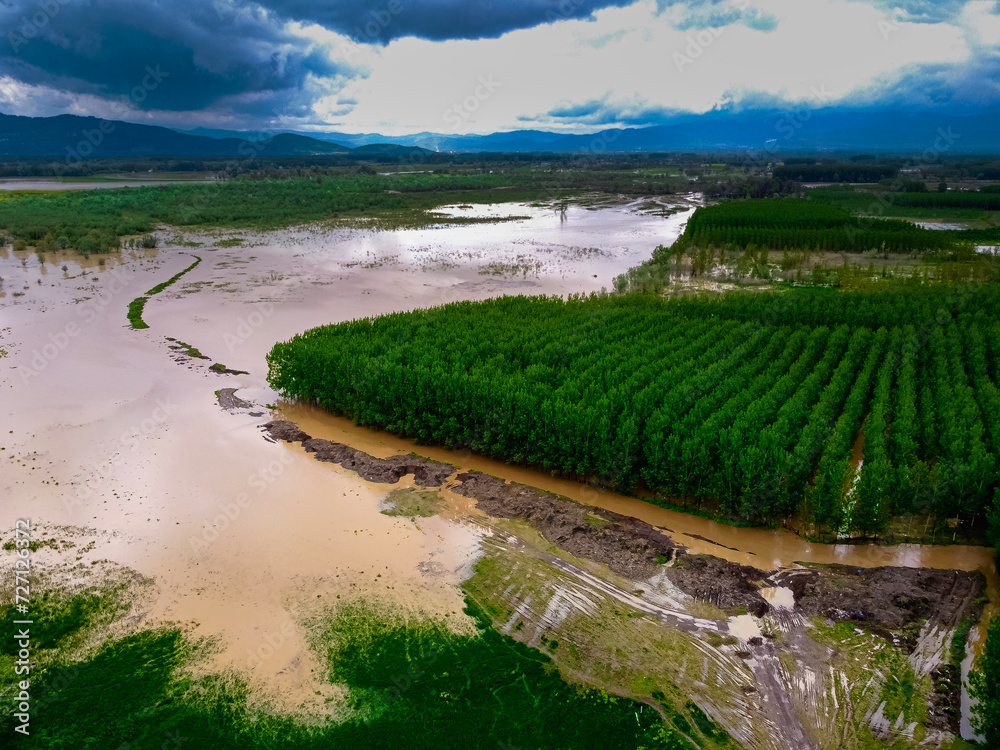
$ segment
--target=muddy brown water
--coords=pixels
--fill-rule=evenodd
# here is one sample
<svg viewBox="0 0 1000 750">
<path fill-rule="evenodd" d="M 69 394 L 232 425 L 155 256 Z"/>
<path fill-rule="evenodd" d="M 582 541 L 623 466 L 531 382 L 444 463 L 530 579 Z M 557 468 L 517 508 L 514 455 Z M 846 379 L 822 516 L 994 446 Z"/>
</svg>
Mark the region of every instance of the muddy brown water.
<svg viewBox="0 0 1000 750">
<path fill-rule="evenodd" d="M 262 440 L 256 426 L 268 418 L 223 411 L 214 392 L 233 387 L 239 399 L 262 406 L 276 399 L 267 386 L 265 356 L 274 343 L 318 324 L 500 294 L 560 294 L 596 290 L 679 234 L 690 212 L 666 219 L 638 214 L 625 205 L 592 211 L 572 206 L 565 220 L 545 208 L 520 206 L 514 212 L 530 218 L 511 222 L 386 232 L 306 226 L 278 232 L 184 232 L 204 261 L 179 282 L 149 300 L 143 315 L 150 329 L 132 330 L 125 319 L 128 302 L 190 265 L 192 248 L 170 245 L 174 230 L 159 232 L 160 249 L 81 258 L 73 254 L 0 251 L 0 487 L 4 499 L 0 532 L 6 539 L 18 518 L 32 519 L 36 538 L 75 542 L 66 552 L 40 548 L 33 563 L 53 573 L 107 559 L 153 579 L 159 593 L 150 605 L 134 613 L 134 624 L 182 623 L 217 644 L 206 670 L 236 668 L 261 687 L 277 707 L 323 715 L 339 706 L 309 646 L 310 625 L 345 599 L 362 597 L 406 614 L 461 620 L 461 582 L 477 558 L 482 530 L 444 518 L 410 519 L 384 516 L 378 509 L 390 488 Z M 210 360 L 195 360 L 172 348 L 168 336 L 199 348 Z M 247 374 L 221 375 L 207 370 L 216 361 Z M 522 265 L 528 272 L 495 274 L 493 264 Z M 242 247 L 215 247 L 217 240 L 239 236 Z M 13 564 L 4 554 L 0 573 Z"/>
<path fill-rule="evenodd" d="M 411 452 L 455 465 L 461 469 L 479 471 L 560 494 L 582 503 L 638 518 L 670 532 L 677 541 L 696 554 L 709 554 L 734 562 L 764 569 L 777 569 L 793 566 L 796 562 L 835 563 L 865 567 L 889 566 L 918 567 L 980 571 L 986 578 L 991 601 L 983 620 L 998 612 L 998 579 L 991 548 L 961 545 L 937 546 L 906 544 L 890 546 L 871 544 L 830 544 L 812 543 L 785 529 L 738 528 L 658 506 L 636 498 L 628 497 L 523 467 L 514 466 L 463 451 L 420 445 L 388 433 L 357 426 L 351 421 L 310 405 L 281 401 L 278 405 L 281 414 L 312 435 L 348 444 L 379 457 Z"/>
<path fill-rule="evenodd" d="M 482 530 L 449 520 L 467 514 L 469 505 L 418 523 L 381 514 L 378 506 L 392 487 L 367 483 L 345 469 L 317 463 L 300 449 L 265 442 L 256 427 L 272 417 L 223 411 L 214 392 L 233 387 L 236 397 L 261 407 L 279 400 L 266 384 L 265 355 L 275 343 L 319 324 L 502 294 L 560 294 L 595 291 L 678 235 L 690 213 L 663 218 L 638 214 L 625 205 L 591 210 L 570 206 L 565 218 L 546 208 L 519 206 L 511 211 L 525 220 L 388 232 L 301 227 L 279 232 L 184 233 L 204 245 L 197 250 L 169 245 L 173 230 L 160 232 L 160 249 L 79 258 L 67 253 L 37 255 L 0 250 L 0 491 L 5 498 L 0 528 L 12 529 L 15 518 L 32 518 L 40 538 L 74 538 L 73 551 L 38 550 L 35 563 L 53 571 L 106 558 L 155 579 L 158 596 L 137 623 L 182 622 L 220 645 L 208 668 L 235 667 L 266 688 L 279 707 L 333 710 L 339 704 L 323 679 L 302 627 L 348 597 L 366 596 L 410 612 L 446 617 L 462 609 L 459 584 L 477 558 Z M 282 412 L 312 435 L 338 440 L 378 456 L 410 451 L 538 487 L 666 528 L 689 549 L 761 568 L 791 567 L 797 560 L 870 566 L 897 565 L 984 570 L 995 609 L 998 586 L 988 551 L 982 548 L 810 544 L 786 531 L 737 529 L 522 468 L 441 449 L 423 448 L 301 405 L 282 404 Z M 130 300 L 190 265 L 194 251 L 204 262 L 145 306 L 146 331 L 131 330 L 124 315 Z M 169 335 L 199 349 L 211 360 L 191 360 L 170 349 Z M 247 375 L 218 375 L 207 370 L 214 361 Z M 217 239 L 244 237 L 244 247 L 215 248 Z M 520 265 L 528 271 L 495 275 L 493 264 Z"/>
</svg>

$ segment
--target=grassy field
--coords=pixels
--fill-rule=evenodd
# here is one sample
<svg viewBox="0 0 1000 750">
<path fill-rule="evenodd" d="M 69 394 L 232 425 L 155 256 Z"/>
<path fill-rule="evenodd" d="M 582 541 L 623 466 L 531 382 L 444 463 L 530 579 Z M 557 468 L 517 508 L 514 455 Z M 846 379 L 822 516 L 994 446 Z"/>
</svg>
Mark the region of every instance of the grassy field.
<svg viewBox="0 0 1000 750">
<path fill-rule="evenodd" d="M 485 614 L 469 601 L 466 611 L 475 621 L 474 633 L 458 634 L 439 622 L 398 620 L 379 608 L 357 601 L 332 612 L 321 635 L 330 681 L 345 686 L 348 696 L 338 721 L 315 726 L 291 717 L 249 708 L 247 684 L 233 674 L 191 678 L 189 669 L 209 645 L 188 639 L 180 629 L 160 628 L 111 637 L 93 653 L 75 662 L 50 659 L 34 685 L 30 737 L 13 731 L 16 721 L 6 700 L 0 716 L 0 728 L 10 739 L 8 748 L 133 748 L 187 747 L 250 750 L 386 747 L 405 736 L 407 747 L 435 750 L 453 748 L 493 750 L 503 745 L 539 748 L 661 748 L 665 750 L 692 750 L 649 706 L 564 681 L 547 655 L 496 632 Z M 86 629 L 94 599 L 77 597 L 61 601 L 32 628 L 44 638 L 38 648 L 53 648 Z M 0 652 L 0 690 L 7 696 L 15 690 L 14 658 L 7 647 Z M 4 622 L 13 618 L 12 611 L 1 611 Z"/>
</svg>

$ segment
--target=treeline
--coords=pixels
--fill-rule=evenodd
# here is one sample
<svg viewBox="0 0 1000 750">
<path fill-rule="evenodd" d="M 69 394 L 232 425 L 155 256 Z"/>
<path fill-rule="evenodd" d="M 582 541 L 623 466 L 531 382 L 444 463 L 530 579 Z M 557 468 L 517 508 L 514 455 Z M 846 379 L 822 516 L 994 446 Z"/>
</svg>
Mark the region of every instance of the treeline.
<svg viewBox="0 0 1000 750">
<path fill-rule="evenodd" d="M 412 174 L 387 176 L 352 174 L 328 179 L 318 176 L 312 179 L 264 180 L 241 179 L 204 184 L 36 193 L 9 193 L 0 203 L 0 229 L 13 239 L 34 245 L 48 237 L 60 247 L 87 252 L 102 252 L 119 247 L 121 236 L 146 234 L 160 225 L 274 228 L 306 222 L 348 217 L 423 211 L 438 204 L 436 197 L 454 192 L 462 195 L 462 200 L 475 200 L 474 195 L 463 195 L 479 191 L 488 200 L 496 199 L 492 189 L 511 184 L 501 175 L 452 175 Z M 509 191 L 505 196 L 516 199 Z"/>
<path fill-rule="evenodd" d="M 980 244 L 1000 244 L 1000 227 L 992 227 L 992 228 L 969 230 L 952 230 L 948 233 L 961 240 L 973 242 Z"/>
<path fill-rule="evenodd" d="M 952 285 L 918 294 L 743 294 L 669 301 L 646 295 L 560 299 L 516 297 L 385 316 L 317 328 L 275 346 L 268 356 L 270 384 L 280 392 L 425 443 L 461 446 L 507 461 L 529 464 L 627 492 L 642 488 L 750 523 L 799 513 L 828 532 L 880 533 L 894 515 L 925 511 L 943 517 L 983 513 L 991 507 L 997 487 L 1000 450 L 1000 294 L 994 286 Z M 863 425 L 866 435 L 861 476 L 855 477 L 854 450 Z"/>
<path fill-rule="evenodd" d="M 1000 210 L 1000 193 L 992 192 L 950 192 L 946 193 L 908 193 L 895 196 L 894 203 L 900 206 L 923 207 L 961 208 L 988 210 L 993 211 Z"/>
<path fill-rule="evenodd" d="M 899 169 L 893 165 L 867 165 L 855 163 L 821 164 L 810 164 L 790 163 L 786 161 L 784 165 L 776 166 L 773 170 L 774 177 L 780 180 L 792 180 L 802 182 L 845 182 L 876 183 L 882 180 L 895 176 Z"/>
<path fill-rule="evenodd" d="M 736 175 L 719 179 L 713 184 L 706 185 L 702 190 L 707 197 L 714 199 L 737 198 L 741 199 L 795 196 L 801 195 L 802 187 L 800 183 L 793 180 L 783 180 L 773 176 Z"/>
<path fill-rule="evenodd" d="M 924 229 L 908 221 L 888 219 L 871 219 L 852 216 L 846 209 L 834 204 L 817 201 L 772 198 L 768 199 L 727 201 L 717 205 L 699 208 L 690 219 L 679 241 L 684 245 L 706 246 L 711 245 L 765 246 L 775 249 L 797 249 L 808 248 L 833 251 L 858 252 L 875 248 L 898 253 L 931 250 L 948 250 L 956 246 L 956 239 L 948 234 Z"/>
</svg>

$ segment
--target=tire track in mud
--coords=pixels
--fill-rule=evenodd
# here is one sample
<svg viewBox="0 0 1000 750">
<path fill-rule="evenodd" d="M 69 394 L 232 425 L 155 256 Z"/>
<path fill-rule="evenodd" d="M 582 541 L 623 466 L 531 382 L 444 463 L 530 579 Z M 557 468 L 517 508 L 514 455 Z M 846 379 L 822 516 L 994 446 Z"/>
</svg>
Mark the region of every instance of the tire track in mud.
<svg viewBox="0 0 1000 750">
<path fill-rule="evenodd" d="M 819 747 L 807 735 L 782 676 L 783 671 L 774 644 L 760 637 L 754 637 L 740 644 L 748 649 L 753 656 L 748 661 L 759 689 L 763 690 L 772 738 L 779 741 L 775 746 L 791 750 L 815 750 Z M 710 632 L 723 636 L 733 634 L 728 622 L 702 618 L 654 604 L 627 592 L 559 558 L 546 554 L 547 561 L 555 568 L 627 605 L 689 634 L 700 635 Z M 726 655 L 714 648 L 721 662 Z"/>
<path fill-rule="evenodd" d="M 736 629 L 732 620 L 701 619 L 685 611 L 682 599 L 672 607 L 669 598 L 652 593 L 641 597 L 501 530 L 504 535 L 583 588 L 575 594 L 585 599 L 585 590 L 611 598 L 691 636 L 690 643 L 705 656 L 704 681 L 710 660 L 715 666 L 718 685 L 730 693 L 722 707 L 704 693 L 705 706 L 727 730 L 751 746 L 781 750 L 818 750 L 806 726 L 819 733 L 844 723 L 844 742 L 854 735 L 853 718 L 865 712 L 865 707 L 852 705 L 849 677 L 829 662 L 835 653 L 806 634 L 806 615 L 823 615 L 829 620 L 854 622 L 894 647 L 890 630 L 931 611 L 934 624 L 947 626 L 969 612 L 973 598 L 983 590 L 982 574 L 929 568 L 862 568 L 833 564 L 764 571 L 706 555 L 690 555 L 662 529 L 640 520 L 478 472 L 458 472 L 452 465 L 411 454 L 377 458 L 345 444 L 310 437 L 291 422 L 278 420 L 261 425 L 266 440 L 299 443 L 317 459 L 340 464 L 369 481 L 393 484 L 411 473 L 417 486 L 448 491 L 472 499 L 481 513 L 457 518 L 498 531 L 489 518 L 524 520 L 548 542 L 574 556 L 605 564 L 626 581 L 649 581 L 661 573 L 685 596 L 698 601 L 714 600 L 726 609 L 741 604 L 753 614 Z M 564 602 L 550 599 L 544 608 L 530 596 L 511 602 L 516 617 L 530 615 L 536 623 L 545 623 Z M 921 641 L 924 671 L 940 660 L 940 633 L 936 627 Z M 789 609 L 766 602 L 759 587 L 786 587 L 792 596 Z M 737 649 L 724 651 L 697 636 L 737 637 Z M 781 646 L 759 632 L 765 621 L 782 632 Z M 796 672 L 790 675 L 778 656 L 788 652 L 796 660 Z M 693 696 L 708 687 L 695 679 Z M 675 561 L 679 567 L 663 567 L 664 560 Z M 859 699 L 866 704 L 867 687 Z M 755 684 L 746 682 L 751 673 Z"/>
</svg>

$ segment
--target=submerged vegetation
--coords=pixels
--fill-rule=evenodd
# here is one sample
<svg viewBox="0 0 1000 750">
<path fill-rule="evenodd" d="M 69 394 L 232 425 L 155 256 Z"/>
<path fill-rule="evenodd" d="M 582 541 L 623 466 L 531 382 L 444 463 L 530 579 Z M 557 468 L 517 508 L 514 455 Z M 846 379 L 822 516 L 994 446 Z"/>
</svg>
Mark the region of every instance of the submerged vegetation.
<svg viewBox="0 0 1000 750">
<path fill-rule="evenodd" d="M 532 465 L 627 492 L 645 489 L 738 519 L 762 522 L 799 513 L 821 530 L 869 535 L 884 532 L 893 516 L 921 511 L 941 518 L 980 517 L 992 508 L 1000 453 L 1000 392 L 996 386 L 1000 356 L 1000 286 L 940 285 L 889 292 L 742 294 L 668 301 L 645 295 L 561 299 L 520 297 L 452 304 L 433 310 L 394 314 L 317 328 L 275 346 L 267 358 L 272 387 L 372 426 L 429 443 L 468 447 L 498 459 Z M 868 430 L 860 476 L 853 482 L 858 458 L 852 452 L 863 424 Z"/>
<path fill-rule="evenodd" d="M 323 637 L 330 681 L 347 687 L 347 700 L 339 719 L 317 726 L 249 707 L 247 686 L 238 679 L 215 676 L 191 678 L 188 666 L 195 663 L 202 644 L 190 641 L 177 629 L 146 630 L 109 641 L 92 657 L 48 673 L 35 693 L 46 698 L 35 703 L 30 737 L 13 732 L 14 717 L 4 711 L 0 723 L 13 748 L 204 747 L 239 750 L 276 748 L 385 747 L 405 736 L 408 747 L 436 750 L 455 747 L 491 750 L 504 745 L 538 748 L 661 748 L 665 750 L 691 750 L 690 744 L 666 725 L 652 707 L 593 688 L 567 684 L 547 656 L 493 630 L 486 616 L 469 599 L 466 612 L 475 619 L 476 632 L 462 635 L 434 622 L 397 622 L 360 603 L 342 606 L 334 614 Z M 3 674 L 3 690 L 13 690 L 13 675 Z"/>
<path fill-rule="evenodd" d="M 193 263 L 167 280 L 158 284 L 145 293 L 146 294 L 131 301 L 128 307 L 127 313 L 127 317 L 133 329 L 145 329 L 149 327 L 142 318 L 144 308 L 150 297 L 161 292 L 174 283 L 187 273 L 195 268 L 201 261 L 200 256 L 191 256 L 196 259 Z"/>
</svg>

